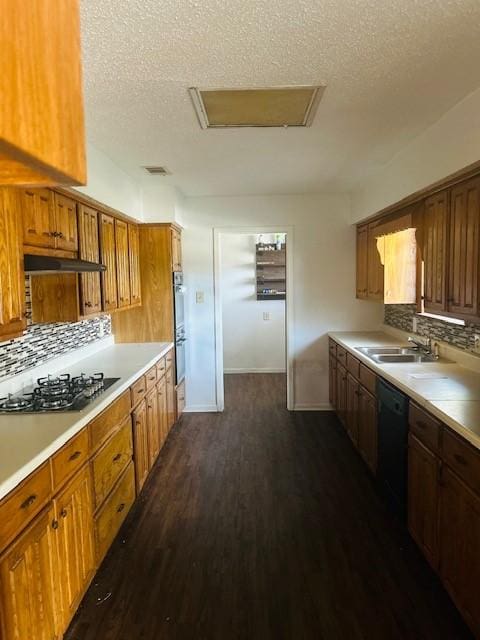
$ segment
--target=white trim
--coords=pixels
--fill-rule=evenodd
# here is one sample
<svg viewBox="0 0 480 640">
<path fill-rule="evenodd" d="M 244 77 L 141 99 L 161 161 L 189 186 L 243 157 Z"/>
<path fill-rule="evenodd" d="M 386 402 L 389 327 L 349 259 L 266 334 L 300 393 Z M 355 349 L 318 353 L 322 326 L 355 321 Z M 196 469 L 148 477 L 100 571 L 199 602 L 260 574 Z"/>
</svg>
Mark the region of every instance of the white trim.
<svg viewBox="0 0 480 640">
<path fill-rule="evenodd" d="M 224 390 L 223 377 L 224 373 L 223 354 L 222 298 L 221 289 L 221 241 L 222 235 L 231 234 L 242 234 L 255 235 L 273 233 L 285 233 L 287 238 L 286 267 L 286 285 L 287 289 L 286 304 L 286 363 L 287 385 L 287 409 L 292 410 L 294 406 L 294 315 L 293 307 L 294 293 L 293 261 L 294 231 L 293 226 L 285 226 L 281 225 L 269 225 L 257 227 L 243 227 L 239 226 L 225 227 L 217 227 L 213 229 L 214 277 L 214 300 L 215 322 L 214 326 L 215 340 L 216 395 L 218 410 L 224 411 Z"/>
<path fill-rule="evenodd" d="M 224 368 L 224 374 L 235 374 L 254 373 L 252 374 L 259 373 L 286 373 L 286 368 Z"/>
<path fill-rule="evenodd" d="M 189 405 L 191 406 L 186 406 L 184 409 L 184 413 L 195 413 L 200 412 L 198 413 L 209 412 L 218 412 L 219 410 L 217 406 L 218 405 Z"/>
<path fill-rule="evenodd" d="M 333 406 L 329 403 L 319 403 L 317 404 L 296 404 L 293 410 L 296 411 L 333 411 Z"/>
</svg>

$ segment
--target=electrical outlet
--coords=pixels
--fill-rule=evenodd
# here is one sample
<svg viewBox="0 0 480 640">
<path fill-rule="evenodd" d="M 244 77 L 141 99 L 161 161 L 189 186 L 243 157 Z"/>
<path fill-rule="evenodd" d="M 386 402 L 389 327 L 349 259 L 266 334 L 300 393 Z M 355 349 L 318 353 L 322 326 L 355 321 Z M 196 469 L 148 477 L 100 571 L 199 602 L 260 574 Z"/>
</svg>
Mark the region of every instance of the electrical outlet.
<svg viewBox="0 0 480 640">
<path fill-rule="evenodd" d="M 478 354 L 480 354 L 480 334 L 474 334 L 473 339 L 474 337 L 474 340 L 473 351 Z"/>
<path fill-rule="evenodd" d="M 269 321 L 270 319 L 270 312 L 263 312 L 263 320 L 265 321 Z"/>
<path fill-rule="evenodd" d="M 204 302 L 204 292 L 202 291 L 197 291 L 196 294 L 196 303 L 199 304 L 203 304 Z"/>
</svg>

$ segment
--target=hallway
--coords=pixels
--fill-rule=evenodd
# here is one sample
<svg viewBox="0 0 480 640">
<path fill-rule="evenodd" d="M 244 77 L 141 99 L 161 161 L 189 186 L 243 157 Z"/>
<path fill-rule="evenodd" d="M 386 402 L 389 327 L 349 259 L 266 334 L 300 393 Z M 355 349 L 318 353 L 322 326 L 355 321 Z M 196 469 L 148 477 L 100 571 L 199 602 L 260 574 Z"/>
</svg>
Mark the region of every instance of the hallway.
<svg viewBox="0 0 480 640">
<path fill-rule="evenodd" d="M 442 587 L 402 527 L 393 522 L 375 493 L 369 474 L 332 412 L 288 412 L 285 408 L 284 374 L 246 374 L 225 376 L 226 411 L 222 414 L 186 414 L 170 435 L 150 479 L 98 573 L 66 635 L 66 640 L 462 640 L 471 637 Z"/>
</svg>

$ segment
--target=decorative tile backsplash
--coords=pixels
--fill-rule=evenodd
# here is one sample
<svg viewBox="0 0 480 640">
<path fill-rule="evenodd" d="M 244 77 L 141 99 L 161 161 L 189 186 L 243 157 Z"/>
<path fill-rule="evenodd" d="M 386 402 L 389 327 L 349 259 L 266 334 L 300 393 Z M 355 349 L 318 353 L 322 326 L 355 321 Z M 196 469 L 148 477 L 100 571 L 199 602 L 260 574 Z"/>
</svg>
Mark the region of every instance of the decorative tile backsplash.
<svg viewBox="0 0 480 640">
<path fill-rule="evenodd" d="M 62 323 L 29 325 L 22 336 L 0 344 L 0 379 L 12 376 L 28 369 L 39 365 L 47 361 L 96 341 L 103 337 L 111 334 L 111 319 L 109 314 L 75 323 Z"/>
<path fill-rule="evenodd" d="M 417 334 L 423 336 L 429 337 L 434 340 L 443 341 L 461 349 L 468 350 L 473 349 L 474 343 L 474 334 L 480 334 L 480 324 L 466 322 L 465 326 L 457 325 L 440 320 L 423 316 L 416 314 L 416 304 L 401 304 L 397 305 L 385 305 L 384 310 L 384 320 L 386 324 L 413 334 L 413 320 L 416 315 L 417 322 Z"/>
</svg>

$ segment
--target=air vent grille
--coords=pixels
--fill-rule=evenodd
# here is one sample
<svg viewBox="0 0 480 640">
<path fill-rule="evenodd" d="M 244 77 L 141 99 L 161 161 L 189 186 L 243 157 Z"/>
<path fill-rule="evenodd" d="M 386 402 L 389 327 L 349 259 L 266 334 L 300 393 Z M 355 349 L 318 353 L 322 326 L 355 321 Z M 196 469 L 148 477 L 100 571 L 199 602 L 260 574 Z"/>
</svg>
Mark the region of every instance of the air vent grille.
<svg viewBox="0 0 480 640">
<path fill-rule="evenodd" d="M 169 171 L 164 167 L 160 166 L 145 166 L 144 168 L 148 173 L 152 175 L 165 176 L 169 175 Z"/>
</svg>

